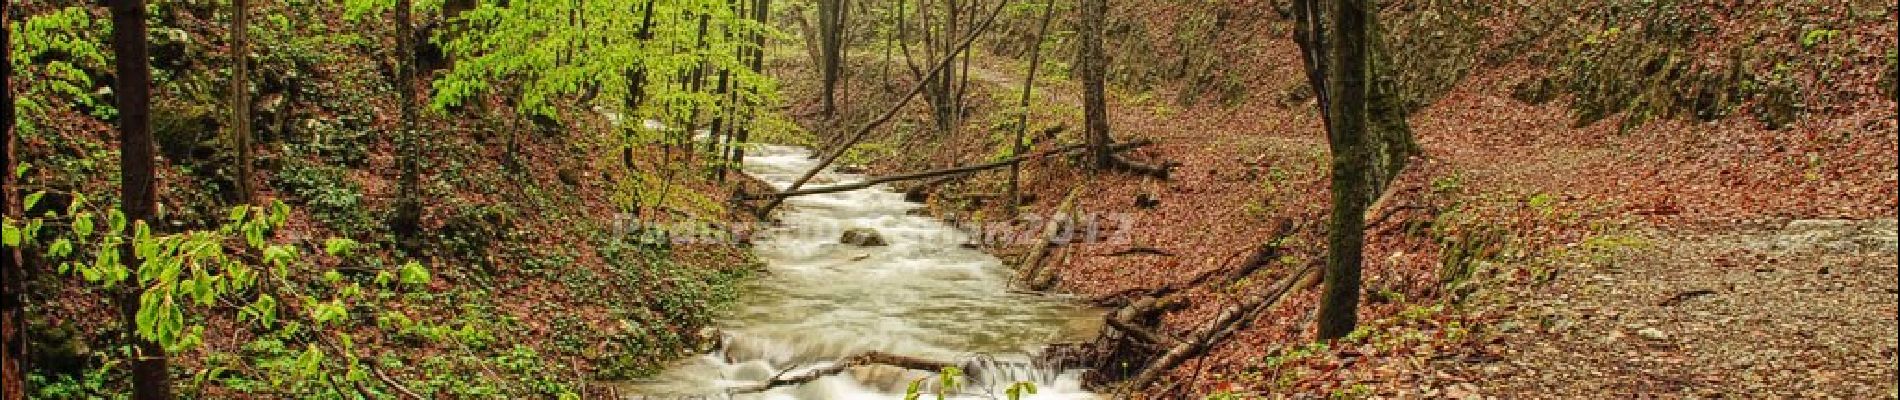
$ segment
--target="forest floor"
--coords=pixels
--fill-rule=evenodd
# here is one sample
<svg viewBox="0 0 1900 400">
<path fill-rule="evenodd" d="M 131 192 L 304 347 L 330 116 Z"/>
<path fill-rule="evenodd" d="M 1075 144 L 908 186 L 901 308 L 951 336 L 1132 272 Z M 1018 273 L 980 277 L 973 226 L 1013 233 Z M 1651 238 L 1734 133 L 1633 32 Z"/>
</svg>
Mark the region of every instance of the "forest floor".
<svg viewBox="0 0 1900 400">
<path fill-rule="evenodd" d="M 1412 397 L 1702 396 L 1745 393 L 1802 396 L 1894 397 L 1895 270 L 1896 134 L 1891 104 L 1809 119 L 1782 131 L 1769 131 L 1740 116 L 1709 123 L 1661 121 L 1619 133 L 1614 120 L 1576 127 L 1561 102 L 1533 106 L 1509 98 L 1509 68 L 1475 77 L 1411 120 L 1425 153 L 1394 185 L 1389 218 L 1369 226 L 1363 336 L 1328 347 L 1309 345 L 1315 290 L 1307 290 L 1263 315 L 1242 333 L 1176 369 L 1146 395 L 1159 398 L 1226 393 L 1246 396 L 1303 393 Z M 1309 221 L 1295 237 L 1288 260 L 1318 260 L 1322 254 L 1328 155 L 1313 103 L 1263 99 L 1232 107 L 1174 104 L 1164 89 L 1137 93 L 1111 90 L 1111 118 L 1117 140 L 1155 140 L 1158 144 L 1130 154 L 1137 160 L 1178 162 L 1170 181 L 1120 174 L 1090 175 L 1068 162 L 1037 162 L 1025 168 L 1023 190 L 1037 199 L 1026 212 L 1049 212 L 1075 185 L 1085 185 L 1077 209 L 1133 219 L 1123 241 L 1073 244 L 1058 251 L 1059 290 L 1086 298 L 1180 283 L 1200 272 L 1236 262 L 1268 235 L 1274 220 Z M 903 157 L 872 163 L 872 173 L 911 171 L 969 163 L 992 154 L 1000 130 L 984 126 L 936 140 L 895 140 Z M 949 194 L 999 192 L 1004 174 L 994 173 L 944 188 L 931 207 L 949 219 L 1002 215 L 999 207 Z M 1071 81 L 1040 82 L 1030 132 L 1079 117 L 1079 90 Z M 1192 288 L 1188 308 L 1165 315 L 1162 327 L 1181 335 L 1238 298 L 1243 288 Z M 1015 101 L 1021 64 L 986 59 L 970 73 L 984 88 L 972 98 Z M 977 101 L 971 121 L 990 121 L 1007 108 Z M 1260 273 L 1263 285 L 1294 269 L 1290 261 Z M 1080 142 L 1079 128 L 1037 142 Z M 1160 199 L 1152 209 L 1135 206 L 1137 193 Z M 1158 248 L 1168 254 L 1125 254 L 1134 247 Z M 992 249 L 1007 259 L 1020 245 Z"/>
</svg>

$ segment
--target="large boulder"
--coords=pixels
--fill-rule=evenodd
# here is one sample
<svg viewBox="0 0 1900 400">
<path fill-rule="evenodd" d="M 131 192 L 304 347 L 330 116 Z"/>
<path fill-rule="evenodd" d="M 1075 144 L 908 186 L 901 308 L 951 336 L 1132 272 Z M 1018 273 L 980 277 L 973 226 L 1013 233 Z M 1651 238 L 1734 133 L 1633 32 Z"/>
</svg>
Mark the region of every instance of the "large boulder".
<svg viewBox="0 0 1900 400">
<path fill-rule="evenodd" d="M 888 244 L 884 238 L 875 230 L 868 228 L 852 228 L 844 231 L 840 239 L 840 243 L 866 247 L 887 246 Z"/>
</svg>

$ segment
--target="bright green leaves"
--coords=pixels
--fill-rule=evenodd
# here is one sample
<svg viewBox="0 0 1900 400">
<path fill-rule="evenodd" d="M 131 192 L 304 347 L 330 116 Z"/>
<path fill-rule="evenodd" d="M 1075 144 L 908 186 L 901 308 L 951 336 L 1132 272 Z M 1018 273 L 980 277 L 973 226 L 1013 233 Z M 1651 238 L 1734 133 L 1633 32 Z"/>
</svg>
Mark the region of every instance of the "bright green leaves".
<svg viewBox="0 0 1900 400">
<path fill-rule="evenodd" d="M 325 240 L 324 245 L 326 254 L 338 257 L 348 255 L 358 244 L 356 241 L 342 238 L 333 238 Z"/>
<path fill-rule="evenodd" d="M 436 41 L 458 60 L 451 72 L 434 83 L 433 107 L 439 110 L 453 108 L 495 87 L 510 87 L 518 110 L 526 114 L 553 116 L 556 99 L 591 92 L 600 96 L 598 104 L 619 105 L 634 97 L 646 99 L 643 110 L 615 110 L 625 115 L 678 121 L 698 110 L 722 107 L 714 85 L 701 85 L 697 89 L 675 84 L 707 71 L 731 71 L 741 98 L 756 104 L 777 87 L 770 78 L 749 68 L 739 54 L 755 47 L 750 38 L 755 34 L 782 36 L 734 11 L 732 2 L 704 0 L 597 0 L 581 2 L 508 2 L 505 6 L 489 0 L 454 17 L 470 28 L 465 34 L 437 36 Z M 638 93 L 629 93 L 630 82 L 647 82 Z M 707 21 L 707 34 L 701 35 L 701 20 Z"/>
<path fill-rule="evenodd" d="M 21 244 L 23 235 L 22 228 L 18 227 L 14 221 L 10 218 L 5 220 L 3 228 L 3 233 L 0 233 L 0 242 L 9 247 L 16 247 Z"/>
<path fill-rule="evenodd" d="M 403 265 L 398 271 L 399 282 L 406 285 L 411 285 L 418 286 L 427 284 L 430 279 L 429 273 L 417 262 L 412 261 Z"/>
<path fill-rule="evenodd" d="M 1037 389 L 1034 383 L 1025 381 L 1014 383 L 1005 390 L 1006 399 L 1011 400 L 1021 400 L 1026 395 L 1033 395 L 1037 393 Z"/>
</svg>

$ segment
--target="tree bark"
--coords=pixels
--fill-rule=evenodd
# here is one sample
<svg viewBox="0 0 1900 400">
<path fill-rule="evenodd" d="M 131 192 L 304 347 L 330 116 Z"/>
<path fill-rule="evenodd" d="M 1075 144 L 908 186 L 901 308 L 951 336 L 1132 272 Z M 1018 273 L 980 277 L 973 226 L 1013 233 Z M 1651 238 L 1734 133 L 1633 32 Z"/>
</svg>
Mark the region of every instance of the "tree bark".
<svg viewBox="0 0 1900 400">
<path fill-rule="evenodd" d="M 836 92 L 842 70 L 844 29 L 849 6 L 842 0 L 818 0 L 818 7 L 820 26 L 822 91 L 822 112 L 828 117 L 836 114 Z"/>
<path fill-rule="evenodd" d="M 1026 151 L 1026 146 L 1023 142 L 1026 131 L 1034 85 L 1039 71 L 1041 51 L 1055 8 L 1055 2 L 1052 0 L 1045 3 L 1045 10 L 1038 24 L 1037 35 L 1031 50 L 1029 65 L 1019 103 L 1020 109 L 1015 134 L 1011 143 L 1012 155 L 1019 155 Z M 1007 186 L 1009 210 L 1012 214 L 1021 203 L 1020 190 L 1020 165 L 1011 165 Z"/>
<path fill-rule="evenodd" d="M 412 0 L 396 0 L 394 12 L 398 48 L 397 52 L 395 85 L 401 110 L 398 137 L 398 153 L 396 157 L 399 173 L 396 208 L 391 226 L 399 238 L 399 244 L 412 249 L 420 230 L 422 209 L 420 187 L 420 142 L 415 124 L 417 116 L 415 90 L 415 67 L 413 62 L 415 46 L 412 12 Z"/>
<path fill-rule="evenodd" d="M 248 80 L 249 71 L 248 48 L 248 17 L 249 13 L 247 0 L 232 0 L 233 30 L 232 55 L 234 65 L 231 85 L 232 117 L 232 144 L 235 149 L 237 161 L 237 186 L 240 204 L 256 204 L 256 191 L 253 164 L 254 154 L 252 142 L 253 137 L 251 127 L 251 105 Z"/>
<path fill-rule="evenodd" d="M 1329 84 L 1332 95 L 1330 110 L 1332 131 L 1328 135 L 1332 153 L 1332 212 L 1328 240 L 1327 265 L 1317 324 L 1319 339 L 1326 340 L 1344 337 L 1356 328 L 1361 285 L 1362 252 L 1364 241 L 1364 214 L 1368 203 L 1369 169 L 1367 85 L 1367 17 L 1369 13 L 1367 0 L 1338 0 L 1333 16 L 1335 37 L 1331 44 L 1331 63 L 1334 68 Z"/>
<path fill-rule="evenodd" d="M 119 114 L 120 148 L 121 210 L 129 222 L 155 228 L 154 212 L 156 208 L 154 140 L 150 130 L 150 92 L 151 76 L 146 39 L 146 13 L 144 0 L 114 0 L 110 6 L 114 29 L 113 34 L 117 86 L 114 91 Z M 141 400 L 171 399 L 170 380 L 165 351 L 158 343 L 138 337 L 133 323 L 139 307 L 139 291 L 129 288 L 119 290 L 118 299 L 127 336 L 134 345 L 132 362 L 133 398 Z M 140 265 L 133 241 L 128 238 L 120 248 L 121 258 L 128 265 Z"/>
<path fill-rule="evenodd" d="M 26 398 L 25 383 L 26 354 L 24 302 L 26 260 L 22 251 L 26 238 L 22 238 L 21 246 L 4 246 L 4 253 L 0 253 L 0 400 L 21 400 Z M 0 157 L 4 157 L 4 170 L 0 170 L 0 211 L 8 220 L 19 221 L 24 212 L 17 200 L 20 179 L 14 172 L 18 161 L 15 156 L 15 103 L 11 89 L 12 68 L 10 51 L 0 51 Z M 11 30 L 9 26 L 0 26 L 0 49 L 11 49 Z M 10 21 L 11 9 L 9 0 L 0 0 L 0 21 Z"/>
<path fill-rule="evenodd" d="M 1106 170 L 1113 166 L 1114 160 L 1107 147 L 1112 143 L 1106 105 L 1106 56 L 1103 46 L 1104 34 L 1108 4 L 1106 0 L 1083 0 L 1081 6 L 1081 23 L 1079 59 L 1077 63 L 1084 88 L 1085 132 L 1092 151 L 1092 168 L 1096 170 Z"/>
</svg>

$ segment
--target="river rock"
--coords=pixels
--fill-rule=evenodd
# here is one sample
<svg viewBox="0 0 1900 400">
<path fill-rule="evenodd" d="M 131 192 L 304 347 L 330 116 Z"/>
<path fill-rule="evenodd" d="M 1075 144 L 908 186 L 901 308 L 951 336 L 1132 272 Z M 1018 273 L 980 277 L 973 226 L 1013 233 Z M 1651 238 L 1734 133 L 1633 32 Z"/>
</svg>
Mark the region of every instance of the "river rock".
<svg viewBox="0 0 1900 400">
<path fill-rule="evenodd" d="M 852 228 L 844 231 L 840 239 L 841 243 L 859 246 L 868 247 L 884 246 L 888 245 L 885 239 L 875 230 L 868 228 Z"/>
</svg>

